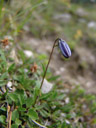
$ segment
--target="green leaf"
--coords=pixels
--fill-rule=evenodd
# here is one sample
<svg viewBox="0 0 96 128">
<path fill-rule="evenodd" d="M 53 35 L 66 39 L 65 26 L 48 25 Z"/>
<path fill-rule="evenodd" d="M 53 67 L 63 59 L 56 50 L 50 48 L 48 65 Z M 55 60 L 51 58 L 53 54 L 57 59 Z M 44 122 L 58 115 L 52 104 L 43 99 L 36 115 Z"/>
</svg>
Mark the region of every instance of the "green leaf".
<svg viewBox="0 0 96 128">
<path fill-rule="evenodd" d="M 46 118 L 50 116 L 50 115 L 47 111 L 43 110 L 40 110 L 40 114 L 44 117 Z"/>
<path fill-rule="evenodd" d="M 65 94 L 61 94 L 57 96 L 57 100 L 64 100 L 64 99 L 66 95 Z"/>
<path fill-rule="evenodd" d="M 7 82 L 6 82 L 2 80 L 0 80 L 0 87 L 5 86 Z"/>
<path fill-rule="evenodd" d="M 42 94 L 42 96 L 38 99 L 47 100 L 52 94 L 52 92 L 50 92 L 46 94 Z"/>
<path fill-rule="evenodd" d="M 16 93 L 11 93 L 7 95 L 9 96 L 9 97 L 12 101 L 17 102 L 18 100 L 18 95 L 14 94 Z"/>
<path fill-rule="evenodd" d="M 60 127 L 63 128 L 67 128 L 66 122 L 63 122 L 62 126 Z"/>
<path fill-rule="evenodd" d="M 38 59 L 40 60 L 44 60 L 48 58 L 47 57 L 45 54 L 42 54 L 38 55 Z"/>
<path fill-rule="evenodd" d="M 16 124 L 12 124 L 11 128 L 18 128 L 18 125 Z"/>
<path fill-rule="evenodd" d="M 33 103 L 37 100 L 36 99 L 40 92 L 40 88 L 39 90 L 37 87 L 34 89 L 34 93 L 33 100 L 32 104 L 35 104 Z"/>
<path fill-rule="evenodd" d="M 10 72 L 14 71 L 15 67 L 15 63 L 13 63 L 13 65 L 12 63 L 8 69 L 8 72 Z"/>
<path fill-rule="evenodd" d="M 24 91 L 24 90 L 17 89 L 15 92 L 16 95 L 18 95 L 19 102 L 21 106 L 26 103 L 26 99 L 27 97 Z"/>
<path fill-rule="evenodd" d="M 37 89 L 40 89 L 41 82 L 38 80 L 35 81 L 35 82 Z"/>
<path fill-rule="evenodd" d="M 38 115 L 36 111 L 33 109 L 29 109 L 27 114 L 30 118 L 34 120 L 38 119 Z"/>
<path fill-rule="evenodd" d="M 0 118 L 0 122 L 5 124 L 6 118 L 4 115 L 1 115 Z"/>
<path fill-rule="evenodd" d="M 18 107 L 18 111 L 22 112 L 26 111 L 26 108 L 20 107 Z"/>
<path fill-rule="evenodd" d="M 6 72 L 4 73 L 0 76 L 0 87 L 5 86 L 7 82 L 8 81 L 4 80 L 8 78 L 8 73 Z"/>
<path fill-rule="evenodd" d="M 58 97 L 58 93 L 55 91 L 53 91 L 51 97 L 50 101 L 51 99 L 51 101 L 56 99 Z"/>
<path fill-rule="evenodd" d="M 23 51 L 21 50 L 17 52 L 19 53 L 21 60 L 22 58 L 23 63 L 24 62 L 26 57 Z"/>
<path fill-rule="evenodd" d="M 61 77 L 58 75 L 56 76 L 52 76 L 47 80 L 50 81 L 55 81 L 59 78 Z"/>
<path fill-rule="evenodd" d="M 6 108 L 5 107 L 1 107 L 0 110 L 5 111 L 6 111 Z"/>
<path fill-rule="evenodd" d="M 33 99 L 34 98 L 30 97 L 26 99 L 26 103 L 27 107 L 31 107 L 32 105 Z"/>
<path fill-rule="evenodd" d="M 18 119 L 16 117 L 15 123 L 19 126 L 22 122 Z"/>
<path fill-rule="evenodd" d="M 1 11 L 2 13 L 3 4 L 4 0 L 0 0 L 0 21 L 1 19 L 2 14 Z"/>
<path fill-rule="evenodd" d="M 17 110 L 14 110 L 12 113 L 12 120 L 14 121 L 19 118 L 19 114 Z"/>
<path fill-rule="evenodd" d="M 70 103 L 68 104 L 67 104 L 60 108 L 62 109 L 60 110 L 64 110 L 62 111 L 67 113 L 71 111 L 73 107 Z"/>
<path fill-rule="evenodd" d="M 1 49 L 0 51 L 0 56 L 1 54 L 0 58 L 1 58 L 3 62 L 6 62 L 6 59 L 3 51 Z"/>
<path fill-rule="evenodd" d="M 20 83 L 24 89 L 30 90 L 30 88 L 33 82 L 33 80 L 30 80 L 28 76 L 26 74 L 22 73 L 20 76 L 19 74 L 17 78 Z"/>
</svg>

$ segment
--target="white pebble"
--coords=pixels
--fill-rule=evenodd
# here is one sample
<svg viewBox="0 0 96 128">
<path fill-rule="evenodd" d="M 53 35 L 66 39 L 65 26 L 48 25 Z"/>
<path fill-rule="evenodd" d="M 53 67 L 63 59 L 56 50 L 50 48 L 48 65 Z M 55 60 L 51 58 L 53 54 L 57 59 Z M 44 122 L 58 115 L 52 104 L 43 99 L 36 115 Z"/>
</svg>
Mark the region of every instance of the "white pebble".
<svg viewBox="0 0 96 128">
<path fill-rule="evenodd" d="M 24 69 L 24 70 L 27 74 L 28 70 L 28 69 Z"/>
<path fill-rule="evenodd" d="M 68 96 L 65 100 L 65 103 L 68 104 L 70 100 Z"/>
<path fill-rule="evenodd" d="M 88 23 L 88 27 L 91 28 L 95 28 L 96 30 L 96 22 L 92 21 Z"/>
<path fill-rule="evenodd" d="M 69 124 L 71 123 L 67 120 L 64 121 L 68 124 Z"/>
<path fill-rule="evenodd" d="M 32 52 L 28 50 L 24 50 L 25 55 L 28 57 L 33 57 L 33 53 Z"/>
<path fill-rule="evenodd" d="M 10 88 L 12 87 L 12 82 L 10 80 L 7 84 L 7 87 Z"/>
<path fill-rule="evenodd" d="M 45 79 L 44 78 L 44 82 L 42 86 L 41 90 L 43 94 L 47 93 L 51 91 L 53 87 L 53 84 L 49 82 Z"/>
</svg>

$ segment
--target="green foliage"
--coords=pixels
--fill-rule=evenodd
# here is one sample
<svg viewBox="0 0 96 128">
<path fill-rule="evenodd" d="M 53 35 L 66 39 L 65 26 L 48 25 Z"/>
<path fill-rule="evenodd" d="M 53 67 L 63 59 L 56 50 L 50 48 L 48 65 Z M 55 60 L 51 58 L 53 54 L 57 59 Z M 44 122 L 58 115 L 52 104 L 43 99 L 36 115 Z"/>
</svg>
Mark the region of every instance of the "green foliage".
<svg viewBox="0 0 96 128">
<path fill-rule="evenodd" d="M 30 118 L 33 120 L 37 120 L 38 118 L 38 116 L 37 112 L 33 109 L 35 108 L 30 108 L 32 109 L 29 109 L 27 114 L 29 117 Z"/>
<path fill-rule="evenodd" d="M 49 69 L 46 76 L 47 80 L 55 84 L 53 89 L 48 93 L 42 94 L 40 89 L 41 79 L 43 75 L 45 70 L 45 66 L 47 62 L 47 56 L 43 54 L 41 55 L 36 55 L 36 58 L 27 58 L 24 53 L 23 48 L 19 47 L 21 48 L 19 49 L 17 44 L 15 46 L 17 51 L 16 56 L 21 63 L 16 63 L 15 58 L 10 58 L 11 50 L 14 48 L 13 43 L 18 42 L 18 40 L 12 41 L 12 47 L 11 45 L 8 51 L 5 47 L 5 49 L 0 45 L 0 128 L 6 128 L 7 124 L 6 120 L 8 111 L 8 104 L 11 108 L 13 105 L 14 109 L 12 111 L 12 128 L 16 128 L 20 127 L 25 128 L 25 127 L 32 128 L 38 128 L 42 124 L 49 128 L 80 128 L 78 127 L 86 128 L 89 124 L 92 128 L 96 123 L 96 96 L 91 94 L 86 94 L 85 90 L 78 86 L 75 87 L 67 92 L 60 92 L 65 89 L 61 86 L 62 82 L 56 84 L 56 82 L 60 76 L 53 76 Z M 62 32 L 66 38 L 72 50 L 73 50 L 78 42 L 82 40 L 85 35 L 87 36 L 89 43 L 90 41 L 94 42 L 94 47 L 96 44 L 96 34 L 94 30 L 92 30 L 94 34 L 90 34 L 90 29 L 84 26 L 86 24 L 77 23 L 78 19 L 78 15 L 76 13 L 77 8 L 78 10 L 78 5 L 68 3 L 68 4 L 61 0 L 56 0 L 56 2 L 49 0 L 50 1 L 37 0 L 39 1 L 29 0 L 24 0 L 23 3 L 19 1 L 14 1 L 18 3 L 13 2 L 12 5 L 5 4 L 4 0 L 0 0 L 0 29 L 1 27 L 0 36 L 0 40 L 4 38 L 4 36 L 9 35 L 15 39 L 17 39 L 16 36 L 21 37 L 23 32 L 25 32 L 24 28 L 28 23 L 31 33 L 36 37 L 45 37 L 56 35 L 62 35 Z M 59 18 L 58 20 L 54 19 L 55 14 L 59 14 L 66 13 L 72 14 L 71 22 L 67 23 L 63 23 Z M 96 20 L 96 15 L 94 10 L 95 6 L 84 8 L 89 11 L 90 16 L 89 20 L 89 16 L 82 16 L 79 18 L 85 18 L 88 23 L 91 19 Z M 40 69 L 38 69 L 36 73 L 32 73 L 30 70 L 31 65 L 35 62 L 39 65 Z M 13 82 L 12 83 L 12 88 L 7 88 L 6 86 L 9 81 Z M 24 50 L 26 46 L 23 41 Z M 82 66 L 86 66 L 83 63 Z M 66 102 L 66 99 L 70 100 Z M 80 121 L 81 117 L 83 120 Z M 39 95 L 41 92 L 41 96 Z M 27 71 L 24 70 L 27 69 Z M 88 120 L 91 119 L 91 121 Z"/>
<path fill-rule="evenodd" d="M 10 57 L 11 49 L 9 50 L 9 54 L 7 55 L 6 49 L 4 50 L 0 50 L 1 56 L 0 55 L 0 60 L 2 60 L 0 64 L 1 69 L 0 72 L 2 74 L 0 78 L 0 86 L 4 89 L 9 80 L 13 81 L 12 82 L 12 91 L 10 92 L 9 88 L 6 88 L 5 94 L 4 92 L 0 92 L 0 107 L 1 105 L 0 112 L 0 126 L 5 128 L 7 125 L 6 121 L 5 121 L 7 117 L 6 116 L 8 112 L 7 105 L 15 107 L 12 111 L 12 128 L 21 126 L 24 128 L 27 126 L 30 128 L 33 127 L 33 128 L 37 127 L 41 125 L 45 125 L 44 121 L 49 121 L 50 125 L 47 125 L 48 128 L 58 127 L 59 128 L 70 128 L 79 127 L 81 124 L 84 128 L 86 123 L 87 125 L 87 120 L 86 120 L 80 124 L 79 121 L 75 124 L 74 125 L 74 121 L 78 120 L 82 117 L 87 117 L 87 113 L 91 116 L 92 114 L 92 120 L 93 120 L 90 126 L 93 126 L 96 122 L 96 114 L 95 116 L 96 110 L 95 111 L 96 105 L 96 95 L 86 94 L 85 90 L 81 88 L 78 86 L 70 91 L 70 93 L 63 93 L 59 91 L 64 89 L 63 88 L 59 89 L 57 84 L 54 86 L 53 90 L 48 93 L 44 94 L 42 94 L 40 88 L 40 75 L 44 74 L 45 69 L 45 65 L 41 66 L 43 69 L 43 73 L 40 71 L 32 74 L 30 69 L 30 65 L 34 63 L 34 59 L 30 58 L 30 59 L 26 58 L 25 54 L 24 54 L 22 49 L 16 53 L 17 57 L 21 60 L 22 60 L 22 64 L 16 64 L 14 58 L 12 62 L 10 61 Z M 49 77 L 49 81 L 57 81 L 59 76 L 55 76 L 53 77 L 51 73 L 47 71 L 47 77 Z M 40 65 L 40 60 L 42 64 L 43 57 L 44 59 L 45 57 L 39 55 L 37 58 L 38 58 L 37 63 L 37 65 Z M 85 111 L 83 107 L 84 103 L 87 107 L 88 111 Z M 25 67 L 27 70 L 27 72 L 24 71 Z M 70 100 L 66 102 L 66 98 Z M 50 78 L 49 76 L 48 74 L 50 74 Z M 39 94 L 41 93 L 41 97 Z M 73 122 L 72 120 L 73 118 L 74 120 Z"/>
</svg>

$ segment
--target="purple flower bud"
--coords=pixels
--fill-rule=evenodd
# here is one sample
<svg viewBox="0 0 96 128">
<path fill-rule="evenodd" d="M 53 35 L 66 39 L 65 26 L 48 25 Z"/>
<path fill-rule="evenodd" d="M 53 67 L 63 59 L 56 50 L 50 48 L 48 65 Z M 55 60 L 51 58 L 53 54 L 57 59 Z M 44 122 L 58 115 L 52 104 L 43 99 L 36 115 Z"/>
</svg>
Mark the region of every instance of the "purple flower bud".
<svg viewBox="0 0 96 128">
<path fill-rule="evenodd" d="M 68 45 L 64 40 L 60 39 L 59 40 L 59 46 L 60 50 L 65 58 L 69 58 L 71 55 L 71 51 Z"/>
</svg>

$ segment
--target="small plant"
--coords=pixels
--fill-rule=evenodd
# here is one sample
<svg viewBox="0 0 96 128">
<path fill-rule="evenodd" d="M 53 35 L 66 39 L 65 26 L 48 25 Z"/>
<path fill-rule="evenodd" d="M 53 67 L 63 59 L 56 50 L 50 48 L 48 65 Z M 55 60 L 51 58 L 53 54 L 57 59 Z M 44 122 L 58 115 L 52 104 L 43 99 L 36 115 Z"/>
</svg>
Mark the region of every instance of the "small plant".
<svg viewBox="0 0 96 128">
<path fill-rule="evenodd" d="M 43 78 L 41 83 L 40 88 L 41 90 L 44 80 L 44 79 L 46 75 L 49 64 L 51 60 L 54 49 L 56 46 L 59 46 L 61 52 L 65 58 L 69 58 L 71 56 L 71 52 L 70 48 L 67 43 L 63 40 L 59 38 L 57 38 L 54 42 L 51 53 L 50 54 L 49 60 L 45 70 Z M 40 125 L 34 121 L 34 123 L 36 123 L 39 127 Z M 36 103 L 37 102 L 37 98 L 35 102 Z M 41 95 L 41 94 L 40 93 L 40 95 Z"/>
<path fill-rule="evenodd" d="M 5 128 L 10 125 L 10 128 L 39 128 L 37 127 L 44 128 L 67 128 L 82 127 L 86 128 L 87 124 L 91 126 L 95 125 L 96 119 L 96 109 L 95 111 L 96 105 L 96 96 L 94 95 L 90 95 L 86 94 L 84 90 L 80 88 L 80 87 L 69 90 L 69 92 L 65 92 L 66 88 L 62 86 L 58 86 L 54 85 L 54 87 L 50 92 L 40 95 L 42 84 L 43 84 L 40 80 L 42 72 L 39 70 L 40 62 L 40 56 L 41 56 L 42 60 L 41 61 L 45 60 L 44 59 L 41 54 L 35 58 L 27 58 L 24 53 L 25 52 L 21 49 L 15 49 L 17 50 L 16 55 L 20 63 L 16 63 L 15 60 L 15 56 L 13 59 L 12 56 L 13 46 L 10 45 L 9 50 L 6 45 L 3 48 L 3 44 L 1 40 L 0 57 L 0 74 L 1 72 L 0 79 L 0 126 L 1 128 Z M 71 51 L 69 47 L 66 42 L 61 39 L 56 39 L 53 45 L 52 51 L 46 68 L 46 72 L 44 72 L 44 75 L 42 81 L 45 77 L 47 73 L 48 66 L 52 57 L 53 52 L 55 47 L 58 46 L 61 52 L 65 58 L 69 58 L 71 55 Z M 92 117 L 92 122 L 89 124 L 87 117 L 89 118 Z M 53 78 L 51 73 L 50 72 L 51 78 L 54 82 L 54 78 Z M 78 120 L 84 120 L 84 122 L 78 122 Z M 88 109 L 83 108 L 84 104 Z M 62 83 L 58 81 L 58 85 L 62 84 Z M 88 115 L 86 114 L 89 113 Z"/>
<path fill-rule="evenodd" d="M 61 52 L 65 58 L 69 58 L 71 55 L 71 51 L 67 43 L 63 40 L 59 38 L 57 38 L 54 42 L 51 53 L 50 54 L 49 60 L 45 70 L 43 78 L 41 83 L 40 88 L 41 90 L 44 80 L 44 79 L 46 75 L 48 67 L 52 57 L 53 52 L 55 47 L 59 46 L 59 48 Z"/>
<path fill-rule="evenodd" d="M 89 15 L 82 17 L 80 21 L 79 12 L 77 15 L 78 8 L 83 8 L 83 6 L 79 4 L 72 4 L 63 0 L 50 1 L 46 0 L 40 0 L 36 1 L 28 0 L 21 1 L 13 0 L 0 0 L 0 29 L 1 27 L 0 36 L 0 128 L 88 128 L 86 127 L 95 128 L 96 126 L 96 94 L 87 94 L 85 90 L 80 87 L 82 86 L 72 85 L 71 80 L 70 81 L 70 86 L 68 83 L 64 84 L 60 81 L 55 81 L 61 76 L 52 76 L 51 72 L 47 70 L 51 60 L 53 52 L 55 49 L 55 47 L 58 47 L 65 58 L 70 58 L 72 49 L 74 51 L 74 55 L 78 56 L 75 51 L 75 47 L 79 41 L 83 40 L 83 44 L 87 42 L 89 48 L 93 47 L 96 43 L 95 34 L 95 29 L 87 27 L 84 30 L 85 24 L 89 24 L 91 20 L 96 21 L 96 9 L 95 5 L 90 7 L 86 6 L 83 11 L 88 12 Z M 25 42 L 30 39 L 30 35 L 32 32 L 32 38 L 44 38 L 48 36 L 49 40 L 52 35 L 57 34 L 62 35 L 63 32 L 67 40 L 68 38 L 70 45 L 70 49 L 65 41 L 59 38 L 55 40 L 50 56 L 47 66 L 42 65 L 43 73 L 43 77 L 41 82 L 42 71 L 40 70 L 41 62 L 47 59 L 47 56 L 42 54 L 38 55 L 36 53 L 36 58 L 30 57 L 25 56 L 25 50 L 31 49 Z M 48 82 L 53 81 L 55 84 L 52 90 L 44 94 L 42 90 L 42 85 L 46 85 L 45 84 L 44 78 L 47 77 Z M 69 19 L 67 23 L 62 18 L 67 15 L 69 18 L 64 19 Z M 24 41 L 21 40 L 25 35 L 26 33 L 26 37 Z M 84 18 L 86 22 L 82 22 L 82 18 Z M 74 71 L 78 77 L 77 70 Z M 74 62 L 76 62 L 75 58 L 73 56 Z M 12 45 L 16 43 L 16 46 Z M 78 25 L 77 21 L 80 22 Z M 18 44 L 19 38 L 20 40 Z"/>
</svg>

